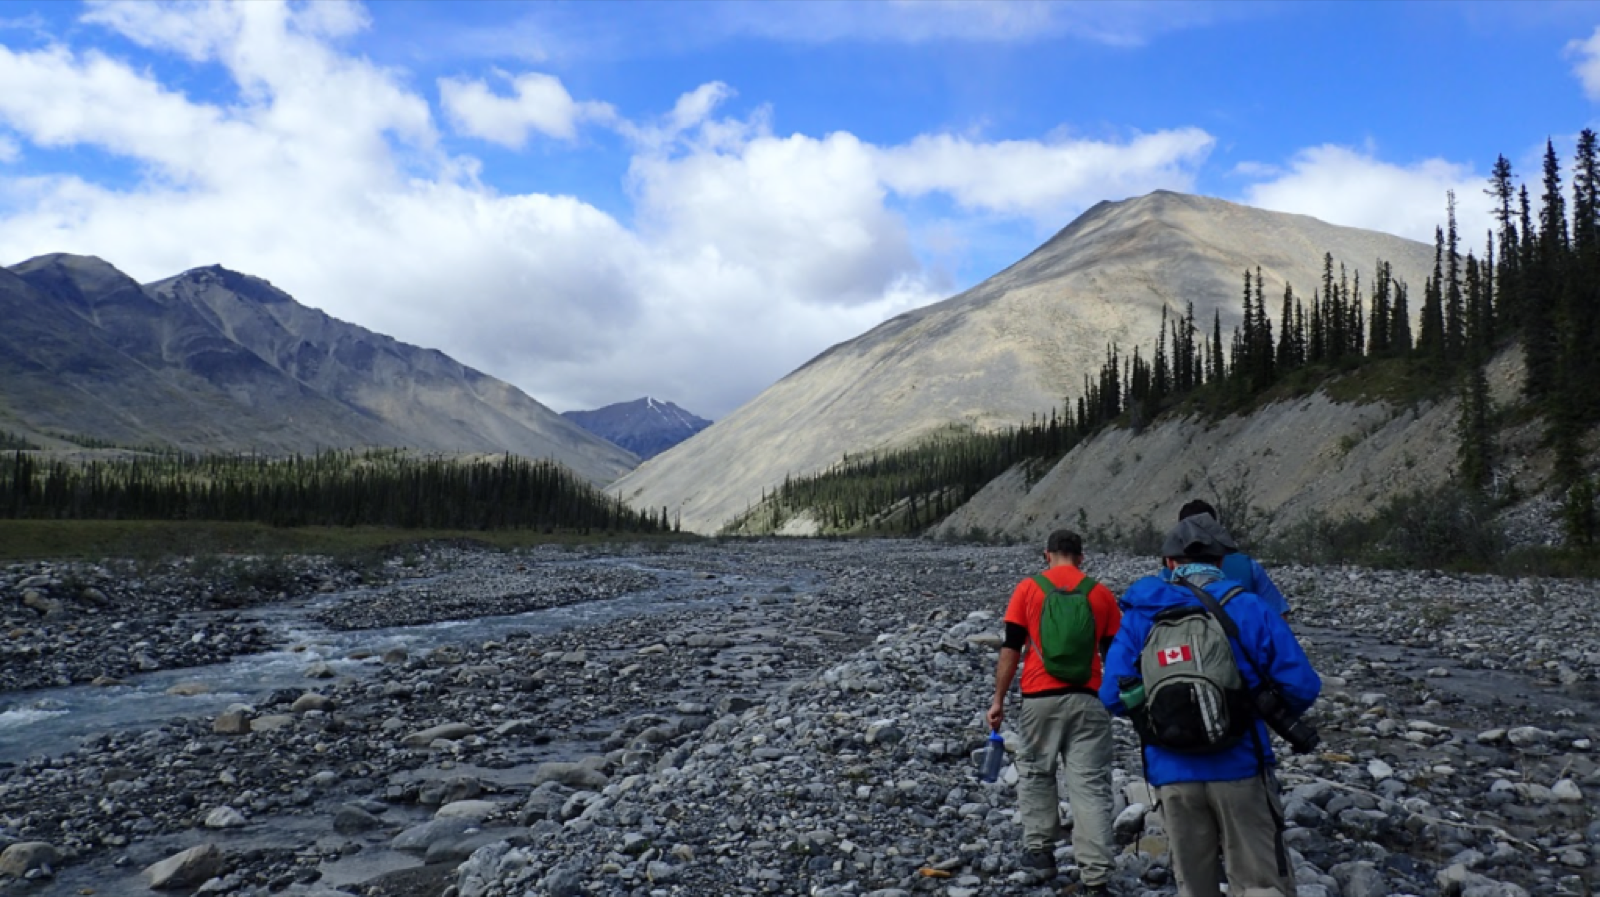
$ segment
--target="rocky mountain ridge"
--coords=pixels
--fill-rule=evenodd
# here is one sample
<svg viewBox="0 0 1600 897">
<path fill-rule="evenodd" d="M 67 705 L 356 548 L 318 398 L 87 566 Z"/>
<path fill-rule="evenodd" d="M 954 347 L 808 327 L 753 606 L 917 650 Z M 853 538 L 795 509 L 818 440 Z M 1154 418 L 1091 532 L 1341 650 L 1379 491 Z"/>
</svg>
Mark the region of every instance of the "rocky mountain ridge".
<svg viewBox="0 0 1600 897">
<path fill-rule="evenodd" d="M 562 412 L 563 416 L 590 432 L 622 447 L 643 459 L 647 459 L 671 448 L 710 426 L 712 422 L 686 411 L 673 403 L 660 401 L 648 396 L 628 402 L 616 403 L 597 409 Z"/>
<path fill-rule="evenodd" d="M 615 484 L 623 497 L 639 506 L 668 506 L 686 529 L 713 533 L 789 476 L 813 473 L 838 462 L 844 455 L 909 444 L 931 431 L 954 424 L 988 430 L 1024 422 L 1081 393 L 1085 376 L 1097 373 L 1113 340 L 1127 353 L 1155 342 L 1163 310 L 1181 316 L 1192 301 L 1197 322 L 1207 328 L 1218 312 L 1225 330 L 1238 321 L 1242 273 L 1261 266 L 1269 311 L 1276 317 L 1286 281 L 1306 298 L 1321 281 L 1324 252 L 1349 269 L 1367 273 L 1380 258 L 1418 292 L 1433 260 L 1432 247 L 1393 236 L 1327 224 L 1311 218 L 1249 208 L 1217 199 L 1162 192 L 1095 206 L 1020 262 L 958 296 L 905 314 L 824 352 L 695 438 L 650 460 Z"/>
<path fill-rule="evenodd" d="M 511 385 L 461 364 L 441 352 L 412 346 L 306 307 L 266 281 L 217 266 L 198 268 L 144 287 L 98 258 L 55 253 L 0 270 L 0 312 L 9 322 L 0 342 L 0 428 L 48 438 L 50 433 L 67 433 L 122 444 L 162 444 L 193 451 L 310 452 L 329 447 L 401 446 L 434 451 L 503 453 L 558 460 L 592 481 L 606 484 L 636 464 L 634 455 L 577 427 Z"/>
</svg>

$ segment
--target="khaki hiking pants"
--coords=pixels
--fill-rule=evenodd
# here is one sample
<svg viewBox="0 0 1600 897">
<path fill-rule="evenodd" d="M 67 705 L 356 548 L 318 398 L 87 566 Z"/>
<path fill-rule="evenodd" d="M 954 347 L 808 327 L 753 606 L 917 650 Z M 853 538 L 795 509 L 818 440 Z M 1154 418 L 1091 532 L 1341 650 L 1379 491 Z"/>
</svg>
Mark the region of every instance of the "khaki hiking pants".
<svg viewBox="0 0 1600 897">
<path fill-rule="evenodd" d="M 1269 775 L 1230 781 L 1182 783 L 1158 787 L 1157 794 L 1169 840 L 1179 897 L 1220 897 L 1222 873 L 1218 854 L 1225 865 L 1230 897 L 1296 897 L 1292 866 L 1282 843 L 1279 821 L 1282 817 L 1276 780 Z M 1280 850 L 1282 854 L 1284 874 L 1279 874 Z"/>
<path fill-rule="evenodd" d="M 1073 821 L 1074 855 L 1086 885 L 1106 884 L 1113 870 L 1112 847 L 1112 768 L 1113 746 L 1110 714 L 1095 694 L 1073 693 L 1061 695 L 1024 698 L 1021 703 L 1020 720 L 1022 744 L 1017 756 L 1019 806 L 1026 850 L 1053 850 L 1060 835 L 1059 798 L 1056 773 L 1059 763 L 1064 764 Z"/>
</svg>

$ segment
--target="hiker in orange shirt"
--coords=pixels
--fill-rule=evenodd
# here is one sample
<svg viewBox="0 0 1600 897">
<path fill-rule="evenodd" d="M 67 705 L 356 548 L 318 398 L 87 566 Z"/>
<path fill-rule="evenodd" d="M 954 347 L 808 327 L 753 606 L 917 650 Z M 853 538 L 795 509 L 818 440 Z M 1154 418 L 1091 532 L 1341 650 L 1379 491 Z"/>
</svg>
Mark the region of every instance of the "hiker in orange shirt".
<svg viewBox="0 0 1600 897">
<path fill-rule="evenodd" d="M 1112 853 L 1112 736 L 1110 715 L 1098 698 L 1104 652 L 1119 629 L 1121 614 L 1112 591 L 1082 573 L 1083 551 L 1081 536 L 1065 529 L 1051 533 L 1045 552 L 1047 570 L 1016 585 L 1005 615 L 1006 638 L 997 664 L 994 698 L 985 718 L 996 731 L 1005 717 L 1005 696 L 1022 664 L 1018 795 L 1024 842 L 1023 868 L 1053 875 L 1056 867 L 1054 848 L 1060 834 L 1056 772 L 1058 763 L 1065 763 L 1068 794 L 1073 813 L 1073 847 L 1086 895 L 1105 894 L 1114 865 Z"/>
</svg>

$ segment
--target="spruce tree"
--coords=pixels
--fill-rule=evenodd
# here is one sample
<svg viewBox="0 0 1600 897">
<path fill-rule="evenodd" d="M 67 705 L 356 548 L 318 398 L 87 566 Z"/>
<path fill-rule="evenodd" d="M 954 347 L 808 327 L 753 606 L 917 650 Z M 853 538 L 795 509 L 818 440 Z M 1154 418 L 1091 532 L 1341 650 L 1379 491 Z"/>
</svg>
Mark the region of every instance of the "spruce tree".
<svg viewBox="0 0 1600 897">
<path fill-rule="evenodd" d="M 1544 178 L 1546 192 L 1537 235 L 1532 231 L 1526 185 L 1521 188 L 1520 196 L 1525 238 L 1519 266 L 1518 286 L 1526 370 L 1525 391 L 1531 398 L 1542 399 L 1553 393 L 1557 384 L 1557 348 L 1554 292 L 1559 286 L 1557 271 L 1559 257 L 1564 248 L 1565 222 L 1560 191 L 1559 168 L 1552 146 L 1547 142 Z"/>
<path fill-rule="evenodd" d="M 1211 346 L 1212 358 L 1212 368 L 1210 372 L 1210 381 L 1220 384 L 1224 381 L 1227 372 L 1224 365 L 1222 333 L 1220 322 L 1220 309 L 1216 309 L 1214 313 L 1213 337 Z"/>
<path fill-rule="evenodd" d="M 1390 323 L 1390 336 L 1388 342 L 1391 353 L 1400 356 L 1409 355 L 1413 350 L 1413 346 L 1406 284 L 1402 281 L 1394 281 L 1395 291 Z"/>
<path fill-rule="evenodd" d="M 1432 276 L 1425 281 L 1423 305 L 1417 342 L 1417 353 L 1425 359 L 1436 361 L 1442 358 L 1444 347 L 1444 322 L 1442 292 L 1444 240 L 1443 228 L 1436 228 L 1435 258 Z"/>
<path fill-rule="evenodd" d="M 1573 238 L 1566 280 L 1567 286 L 1563 331 L 1565 341 L 1564 354 L 1569 360 L 1564 385 L 1581 426 L 1600 418 L 1600 391 L 1595 388 L 1600 376 L 1600 361 L 1595 348 L 1600 337 L 1600 161 L 1596 133 L 1585 128 L 1579 136 L 1573 164 Z"/>
<path fill-rule="evenodd" d="M 1517 192 L 1512 180 L 1512 169 L 1508 160 L 1502 155 L 1497 159 L 1491 175 L 1489 185 L 1484 191 L 1494 202 L 1493 216 L 1498 226 L 1497 235 L 1501 261 L 1497 274 L 1499 279 L 1495 285 L 1497 315 L 1501 321 L 1515 326 L 1521 322 L 1515 281 L 1519 254 L 1519 230 L 1513 207 Z"/>
<path fill-rule="evenodd" d="M 1460 280 L 1459 245 L 1456 216 L 1456 201 L 1454 191 L 1450 189 L 1447 193 L 1447 231 L 1444 248 L 1446 265 L 1444 274 L 1443 307 L 1443 354 L 1448 366 L 1454 366 L 1462 353 L 1465 332 L 1463 303 Z"/>
<path fill-rule="evenodd" d="M 1255 300 L 1257 328 L 1251 350 L 1253 359 L 1254 375 L 1257 379 L 1255 388 L 1262 391 L 1275 381 L 1274 346 L 1271 321 L 1268 316 L 1264 299 L 1263 278 L 1259 265 L 1256 269 L 1255 286 Z"/>
<path fill-rule="evenodd" d="M 1168 323 L 1167 306 L 1163 303 L 1161 323 L 1158 333 L 1158 341 L 1154 359 L 1152 383 L 1153 400 L 1159 405 L 1170 393 L 1170 375 L 1166 347 L 1167 343 L 1166 339 Z"/>
<path fill-rule="evenodd" d="M 1389 342 L 1390 286 L 1391 274 L 1387 263 L 1380 261 L 1375 264 L 1375 276 L 1371 299 L 1368 343 L 1370 355 L 1381 356 L 1388 354 Z"/>
<path fill-rule="evenodd" d="M 1297 359 L 1293 324 L 1295 316 L 1295 299 L 1291 285 L 1286 282 L 1282 305 L 1275 359 L 1277 372 L 1280 376 L 1295 369 L 1299 366 Z"/>
<path fill-rule="evenodd" d="M 1325 346 L 1325 332 L 1322 309 L 1322 302 L 1318 292 L 1314 290 L 1309 316 L 1309 344 L 1307 358 L 1309 364 L 1318 364 L 1326 359 Z"/>
</svg>

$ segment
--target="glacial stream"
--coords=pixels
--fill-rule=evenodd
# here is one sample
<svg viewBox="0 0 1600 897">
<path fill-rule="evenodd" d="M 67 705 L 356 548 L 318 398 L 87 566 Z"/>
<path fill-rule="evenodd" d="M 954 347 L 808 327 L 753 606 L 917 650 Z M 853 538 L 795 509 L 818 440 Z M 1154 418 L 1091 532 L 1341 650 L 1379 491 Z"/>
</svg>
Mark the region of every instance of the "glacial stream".
<svg viewBox="0 0 1600 897">
<path fill-rule="evenodd" d="M 12 764 L 37 754 L 56 755 L 76 748 L 84 738 L 100 732 L 151 728 L 170 718 L 214 715 L 233 703 L 251 703 L 278 689 L 313 690 L 318 682 L 305 674 L 314 663 L 323 662 L 339 677 L 361 677 L 378 668 L 384 653 L 398 648 L 414 656 L 447 645 L 469 645 L 499 639 L 512 632 L 546 634 L 618 619 L 721 604 L 738 595 L 801 584 L 733 575 L 717 577 L 723 587 L 717 595 L 705 596 L 705 583 L 686 570 L 658 568 L 634 562 L 616 562 L 657 577 L 656 587 L 616 597 L 515 614 L 389 628 L 337 631 L 320 626 L 312 618 L 315 611 L 340 602 L 362 600 L 374 593 L 370 588 L 332 593 L 293 603 L 257 608 L 241 616 L 273 628 L 280 649 L 266 653 L 241 656 L 222 664 L 151 672 L 129 677 L 124 685 L 101 687 L 85 685 L 0 694 L 0 764 Z M 222 613 L 187 614 L 197 633 L 205 630 Z M 186 685 L 199 694 L 181 694 Z"/>
</svg>

